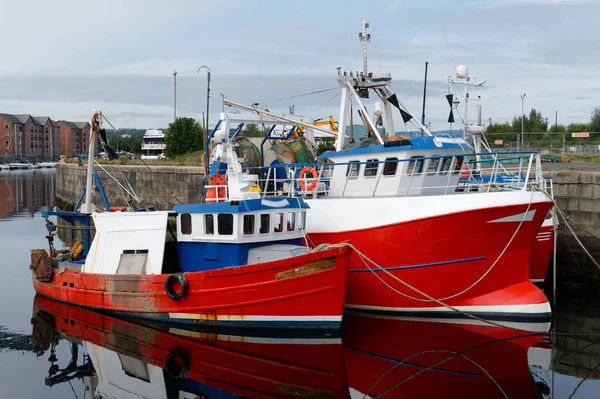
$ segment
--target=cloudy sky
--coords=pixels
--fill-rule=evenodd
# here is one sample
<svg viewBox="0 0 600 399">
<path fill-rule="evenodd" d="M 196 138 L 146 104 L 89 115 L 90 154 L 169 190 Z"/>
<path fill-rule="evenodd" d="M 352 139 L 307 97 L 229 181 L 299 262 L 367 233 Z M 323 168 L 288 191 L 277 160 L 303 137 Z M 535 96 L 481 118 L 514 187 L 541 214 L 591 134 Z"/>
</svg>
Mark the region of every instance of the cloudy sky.
<svg viewBox="0 0 600 399">
<path fill-rule="evenodd" d="M 370 23 L 369 70 L 392 72 L 394 88 L 415 115 L 421 114 L 424 62 L 429 61 L 427 117 L 435 130 L 447 129 L 448 106 L 444 97 L 448 92 L 447 76 L 454 73 L 454 64 L 466 64 L 476 80 L 487 80 L 486 87 L 471 93 L 482 97 L 484 120 L 508 121 L 522 109 L 520 95 L 526 92 L 525 109 L 536 107 L 553 122 L 557 110 L 559 123 L 588 122 L 591 110 L 600 105 L 600 42 L 596 28 L 600 17 L 600 1 L 570 0 L 415 0 L 372 0 L 360 3 L 353 1 L 294 0 L 110 1 L 60 1 L 44 2 L 0 0 L 0 25 L 4 34 L 0 79 L 0 112 L 48 115 L 56 119 L 87 120 L 93 106 L 101 108 L 116 127 L 165 128 L 173 117 L 173 70 L 177 70 L 178 115 L 199 118 L 206 105 L 206 72 L 197 73 L 198 66 L 207 65 L 212 69 L 210 125 L 217 121 L 221 107 L 221 93 L 239 101 L 265 103 L 271 111 L 285 112 L 293 104 L 297 113 L 315 118 L 338 114 L 338 91 L 329 91 L 311 96 L 288 98 L 300 94 L 337 87 L 335 68 L 362 70 L 362 53 L 358 36 L 364 18 Z"/>
</svg>

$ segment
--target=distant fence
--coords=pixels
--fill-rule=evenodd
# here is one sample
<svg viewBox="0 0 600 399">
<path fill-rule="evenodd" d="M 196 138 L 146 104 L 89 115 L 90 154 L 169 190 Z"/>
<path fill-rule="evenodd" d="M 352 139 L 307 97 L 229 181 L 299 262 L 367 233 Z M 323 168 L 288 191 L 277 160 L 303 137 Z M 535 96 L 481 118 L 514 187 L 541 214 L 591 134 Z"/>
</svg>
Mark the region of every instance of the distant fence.
<svg viewBox="0 0 600 399">
<path fill-rule="evenodd" d="M 539 150 L 546 149 L 561 153 L 572 153 L 592 155 L 600 155 L 600 132 L 525 132 L 521 139 L 521 132 L 511 132 L 507 133 L 487 133 L 486 137 L 489 144 L 492 149 L 502 149 Z M 519 142 L 516 141 L 518 136 Z"/>
</svg>

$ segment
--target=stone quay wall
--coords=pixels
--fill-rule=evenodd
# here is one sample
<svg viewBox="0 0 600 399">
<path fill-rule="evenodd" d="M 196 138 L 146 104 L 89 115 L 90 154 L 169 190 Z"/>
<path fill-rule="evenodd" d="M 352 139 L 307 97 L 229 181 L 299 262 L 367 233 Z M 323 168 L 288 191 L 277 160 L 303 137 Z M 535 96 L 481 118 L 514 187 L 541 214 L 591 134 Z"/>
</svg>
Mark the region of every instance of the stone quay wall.
<svg viewBox="0 0 600 399">
<path fill-rule="evenodd" d="M 177 203 L 198 203 L 202 200 L 201 183 L 204 172 L 204 167 L 150 166 L 106 165 L 102 165 L 103 169 L 98 165 L 96 169 L 108 198 L 111 206 L 126 206 L 127 204 L 123 190 L 115 180 L 128 189 L 126 180 L 140 200 L 143 206 L 154 206 L 159 210 L 170 210 Z M 87 165 L 79 166 L 75 164 L 62 163 L 57 165 L 56 180 L 56 195 L 63 201 L 73 203 L 77 202 L 86 183 L 86 177 Z M 97 189 L 94 201 L 97 207 L 104 207 Z"/>
<path fill-rule="evenodd" d="M 589 251 L 596 261 L 600 262 L 600 172 L 592 171 L 570 171 L 552 171 L 548 173 L 553 179 L 555 200 L 558 206 L 569 218 L 570 225 L 577 236 Z M 561 223 L 557 243 L 557 264 L 558 274 L 568 278 L 573 278 L 580 281 L 592 283 L 598 287 L 600 283 L 600 272 L 581 248 L 561 219 Z"/>
</svg>

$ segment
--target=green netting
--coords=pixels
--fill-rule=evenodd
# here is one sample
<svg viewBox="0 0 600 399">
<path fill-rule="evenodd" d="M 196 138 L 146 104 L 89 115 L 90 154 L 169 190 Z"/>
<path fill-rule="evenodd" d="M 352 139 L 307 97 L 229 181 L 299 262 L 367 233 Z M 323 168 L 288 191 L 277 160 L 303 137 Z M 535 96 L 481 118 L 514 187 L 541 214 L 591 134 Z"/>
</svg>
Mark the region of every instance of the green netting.
<svg viewBox="0 0 600 399">
<path fill-rule="evenodd" d="M 286 164 L 297 163 L 315 163 L 315 158 L 308 144 L 303 139 L 294 139 L 296 140 L 278 142 L 270 148 L 275 154 L 280 163 Z"/>
<path fill-rule="evenodd" d="M 366 138 L 368 139 L 358 140 L 358 141 L 354 143 L 350 143 L 346 142 L 344 145 L 344 149 L 349 149 L 364 148 L 372 146 L 378 144 L 378 143 L 377 139 L 371 138 Z"/>
<path fill-rule="evenodd" d="M 251 141 L 244 137 L 241 137 L 236 139 L 236 140 L 239 145 L 235 150 L 238 157 L 240 158 L 244 158 L 244 162 L 241 163 L 243 167 L 260 167 L 260 153 L 256 145 L 254 145 Z"/>
</svg>

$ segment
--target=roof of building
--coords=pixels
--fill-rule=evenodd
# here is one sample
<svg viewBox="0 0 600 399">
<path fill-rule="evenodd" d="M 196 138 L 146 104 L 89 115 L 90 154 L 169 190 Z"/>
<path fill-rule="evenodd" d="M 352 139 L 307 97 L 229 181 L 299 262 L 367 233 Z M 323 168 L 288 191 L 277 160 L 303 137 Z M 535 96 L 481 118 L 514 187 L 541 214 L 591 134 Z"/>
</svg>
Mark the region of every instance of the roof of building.
<svg viewBox="0 0 600 399">
<path fill-rule="evenodd" d="M 20 123 L 26 123 L 29 118 L 31 118 L 31 115 L 29 114 L 14 114 L 16 115 L 12 115 L 20 121 Z"/>
<path fill-rule="evenodd" d="M 34 121 L 43 126 L 44 125 L 46 125 L 50 120 L 50 122 L 54 127 L 55 123 L 55 122 L 47 116 L 43 116 L 35 117 L 35 116 L 33 117 Z"/>
<path fill-rule="evenodd" d="M 87 122 L 73 122 L 79 129 L 83 129 L 87 127 L 90 124 Z"/>
<path fill-rule="evenodd" d="M 60 120 L 56 123 L 61 123 L 73 129 L 79 129 L 79 128 L 75 122 L 73 122 L 62 120 Z"/>
<path fill-rule="evenodd" d="M 11 114 L 0 113 L 0 117 L 9 121 L 12 123 L 15 123 L 19 124 L 21 123 L 20 120 L 13 115 Z"/>
</svg>

